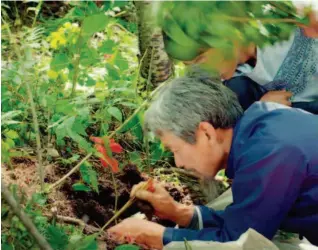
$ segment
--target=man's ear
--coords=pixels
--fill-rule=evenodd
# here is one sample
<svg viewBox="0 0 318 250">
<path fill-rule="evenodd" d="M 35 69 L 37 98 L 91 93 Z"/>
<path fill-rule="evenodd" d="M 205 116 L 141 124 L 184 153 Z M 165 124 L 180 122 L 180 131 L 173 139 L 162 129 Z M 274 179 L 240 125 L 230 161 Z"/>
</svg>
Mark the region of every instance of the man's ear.
<svg viewBox="0 0 318 250">
<path fill-rule="evenodd" d="M 200 122 L 198 128 L 198 135 L 203 134 L 209 139 L 207 140 L 215 139 L 216 137 L 216 132 L 213 126 L 214 125 L 212 125 L 208 122 Z"/>
</svg>

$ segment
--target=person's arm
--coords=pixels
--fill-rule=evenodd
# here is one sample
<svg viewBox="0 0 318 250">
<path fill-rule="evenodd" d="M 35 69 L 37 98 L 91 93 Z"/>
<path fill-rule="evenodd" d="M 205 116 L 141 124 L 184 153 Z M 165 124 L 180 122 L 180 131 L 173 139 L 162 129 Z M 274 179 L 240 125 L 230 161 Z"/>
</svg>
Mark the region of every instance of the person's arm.
<svg viewBox="0 0 318 250">
<path fill-rule="evenodd" d="M 282 145 L 278 146 L 273 143 L 266 144 L 266 141 L 255 141 L 240 155 L 237 161 L 236 169 L 232 188 L 233 192 L 233 204 L 229 205 L 224 211 L 217 211 L 201 206 L 197 216 L 201 217 L 203 229 L 199 230 L 180 229 L 166 228 L 163 237 L 164 244 L 174 241 L 192 240 L 215 241 L 224 242 L 238 239 L 241 234 L 248 230 L 248 228 L 252 228 L 268 238 L 272 238 L 295 201 L 298 195 L 301 184 L 306 174 L 306 160 L 301 151 L 297 148 Z"/>
<path fill-rule="evenodd" d="M 293 4 L 297 8 L 297 12 L 302 16 L 304 15 L 308 15 L 309 19 L 309 25 L 299 25 L 299 27 L 303 29 L 305 36 L 312 38 L 318 38 L 318 1 L 316 0 L 310 0 L 304 1 L 292 0 Z M 308 9 L 310 9 L 309 13 Z"/>
</svg>

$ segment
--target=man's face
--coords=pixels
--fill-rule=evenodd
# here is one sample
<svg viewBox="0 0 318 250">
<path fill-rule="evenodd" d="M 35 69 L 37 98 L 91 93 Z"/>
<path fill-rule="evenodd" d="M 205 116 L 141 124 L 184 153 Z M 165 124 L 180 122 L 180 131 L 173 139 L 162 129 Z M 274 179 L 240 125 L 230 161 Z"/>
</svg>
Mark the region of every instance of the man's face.
<svg viewBox="0 0 318 250">
<path fill-rule="evenodd" d="M 213 127 L 209 123 L 204 122 L 199 124 L 204 126 L 199 126 L 196 133 L 196 141 L 193 145 L 176 136 L 170 132 L 163 132 L 160 137 L 163 144 L 173 152 L 176 166 L 179 167 L 183 167 L 189 170 L 194 170 L 204 177 L 214 177 L 218 171 L 224 167 L 223 165 L 225 156 L 221 143 L 217 140 L 217 134 Z"/>
</svg>

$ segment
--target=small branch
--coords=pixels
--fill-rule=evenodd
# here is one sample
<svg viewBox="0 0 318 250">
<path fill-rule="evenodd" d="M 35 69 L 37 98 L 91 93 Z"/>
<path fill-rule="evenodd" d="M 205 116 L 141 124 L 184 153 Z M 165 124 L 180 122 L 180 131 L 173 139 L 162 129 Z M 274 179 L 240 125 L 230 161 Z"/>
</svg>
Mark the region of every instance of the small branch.
<svg viewBox="0 0 318 250">
<path fill-rule="evenodd" d="M 70 176 L 77 171 L 80 166 L 88 159 L 92 156 L 92 153 L 90 153 L 85 157 L 70 171 L 60 179 L 50 186 L 47 190 L 47 192 L 49 192 L 53 189 L 57 187 L 61 184 Z"/>
<path fill-rule="evenodd" d="M 11 193 L 5 185 L 3 180 L 2 179 L 1 185 L 1 189 L 2 195 L 5 200 L 11 208 L 13 212 L 20 220 L 25 227 L 34 238 L 36 242 L 42 250 L 52 250 L 51 246 L 50 246 L 46 240 L 39 232 L 35 226 L 32 221 L 24 212 L 16 201 Z"/>
<path fill-rule="evenodd" d="M 81 220 L 76 218 L 65 216 L 58 215 L 46 213 L 43 215 L 51 219 L 54 218 L 56 218 L 58 221 L 67 223 L 77 225 L 84 227 L 86 224 Z"/>
<path fill-rule="evenodd" d="M 114 211 L 116 214 L 117 210 L 118 202 L 118 197 L 119 195 L 116 182 L 115 177 L 113 171 L 111 171 L 112 178 L 115 194 L 115 204 Z"/>
<path fill-rule="evenodd" d="M 113 17 L 118 17 L 126 13 L 128 11 L 123 11 L 121 12 L 120 12 L 114 15 Z"/>
</svg>

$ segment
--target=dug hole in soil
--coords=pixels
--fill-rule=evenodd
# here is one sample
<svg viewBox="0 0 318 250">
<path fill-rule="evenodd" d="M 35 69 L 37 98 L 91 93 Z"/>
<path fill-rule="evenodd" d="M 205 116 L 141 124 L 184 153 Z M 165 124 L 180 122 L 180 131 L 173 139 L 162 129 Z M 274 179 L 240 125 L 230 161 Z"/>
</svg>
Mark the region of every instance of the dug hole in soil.
<svg viewBox="0 0 318 250">
<path fill-rule="evenodd" d="M 48 200 L 52 206 L 56 206 L 59 215 L 62 215 L 74 217 L 81 219 L 88 224 L 98 228 L 102 227 L 114 214 L 115 206 L 115 189 L 112 180 L 111 172 L 108 170 L 96 164 L 94 169 L 99 173 L 98 182 L 99 193 L 93 192 L 74 191 L 72 185 L 80 180 L 80 173 L 75 173 L 59 188 L 59 192 L 63 193 L 62 198 L 64 201 L 58 201 L 57 196 Z M 121 172 L 115 175 L 118 197 L 117 210 L 121 208 L 129 199 L 132 186 L 148 179 L 148 175 L 142 174 L 134 164 L 127 164 Z M 184 204 L 192 204 L 191 194 L 189 193 L 189 189 L 170 183 L 165 183 L 165 187 L 167 190 L 175 200 Z M 140 204 L 135 203 L 123 213 L 117 221 L 118 222 L 139 212 L 141 207 Z M 165 226 L 175 226 L 172 222 L 159 219 L 155 216 L 150 216 L 152 221 L 159 223 Z M 106 249 L 114 249 L 118 244 L 108 238 L 103 237 L 102 240 L 104 240 L 106 244 Z M 48 178 L 47 181 L 52 182 L 57 180 L 65 174 L 58 169 L 60 173 L 55 173 L 52 179 Z M 196 200 L 196 203 L 202 204 L 203 201 Z"/>
</svg>

